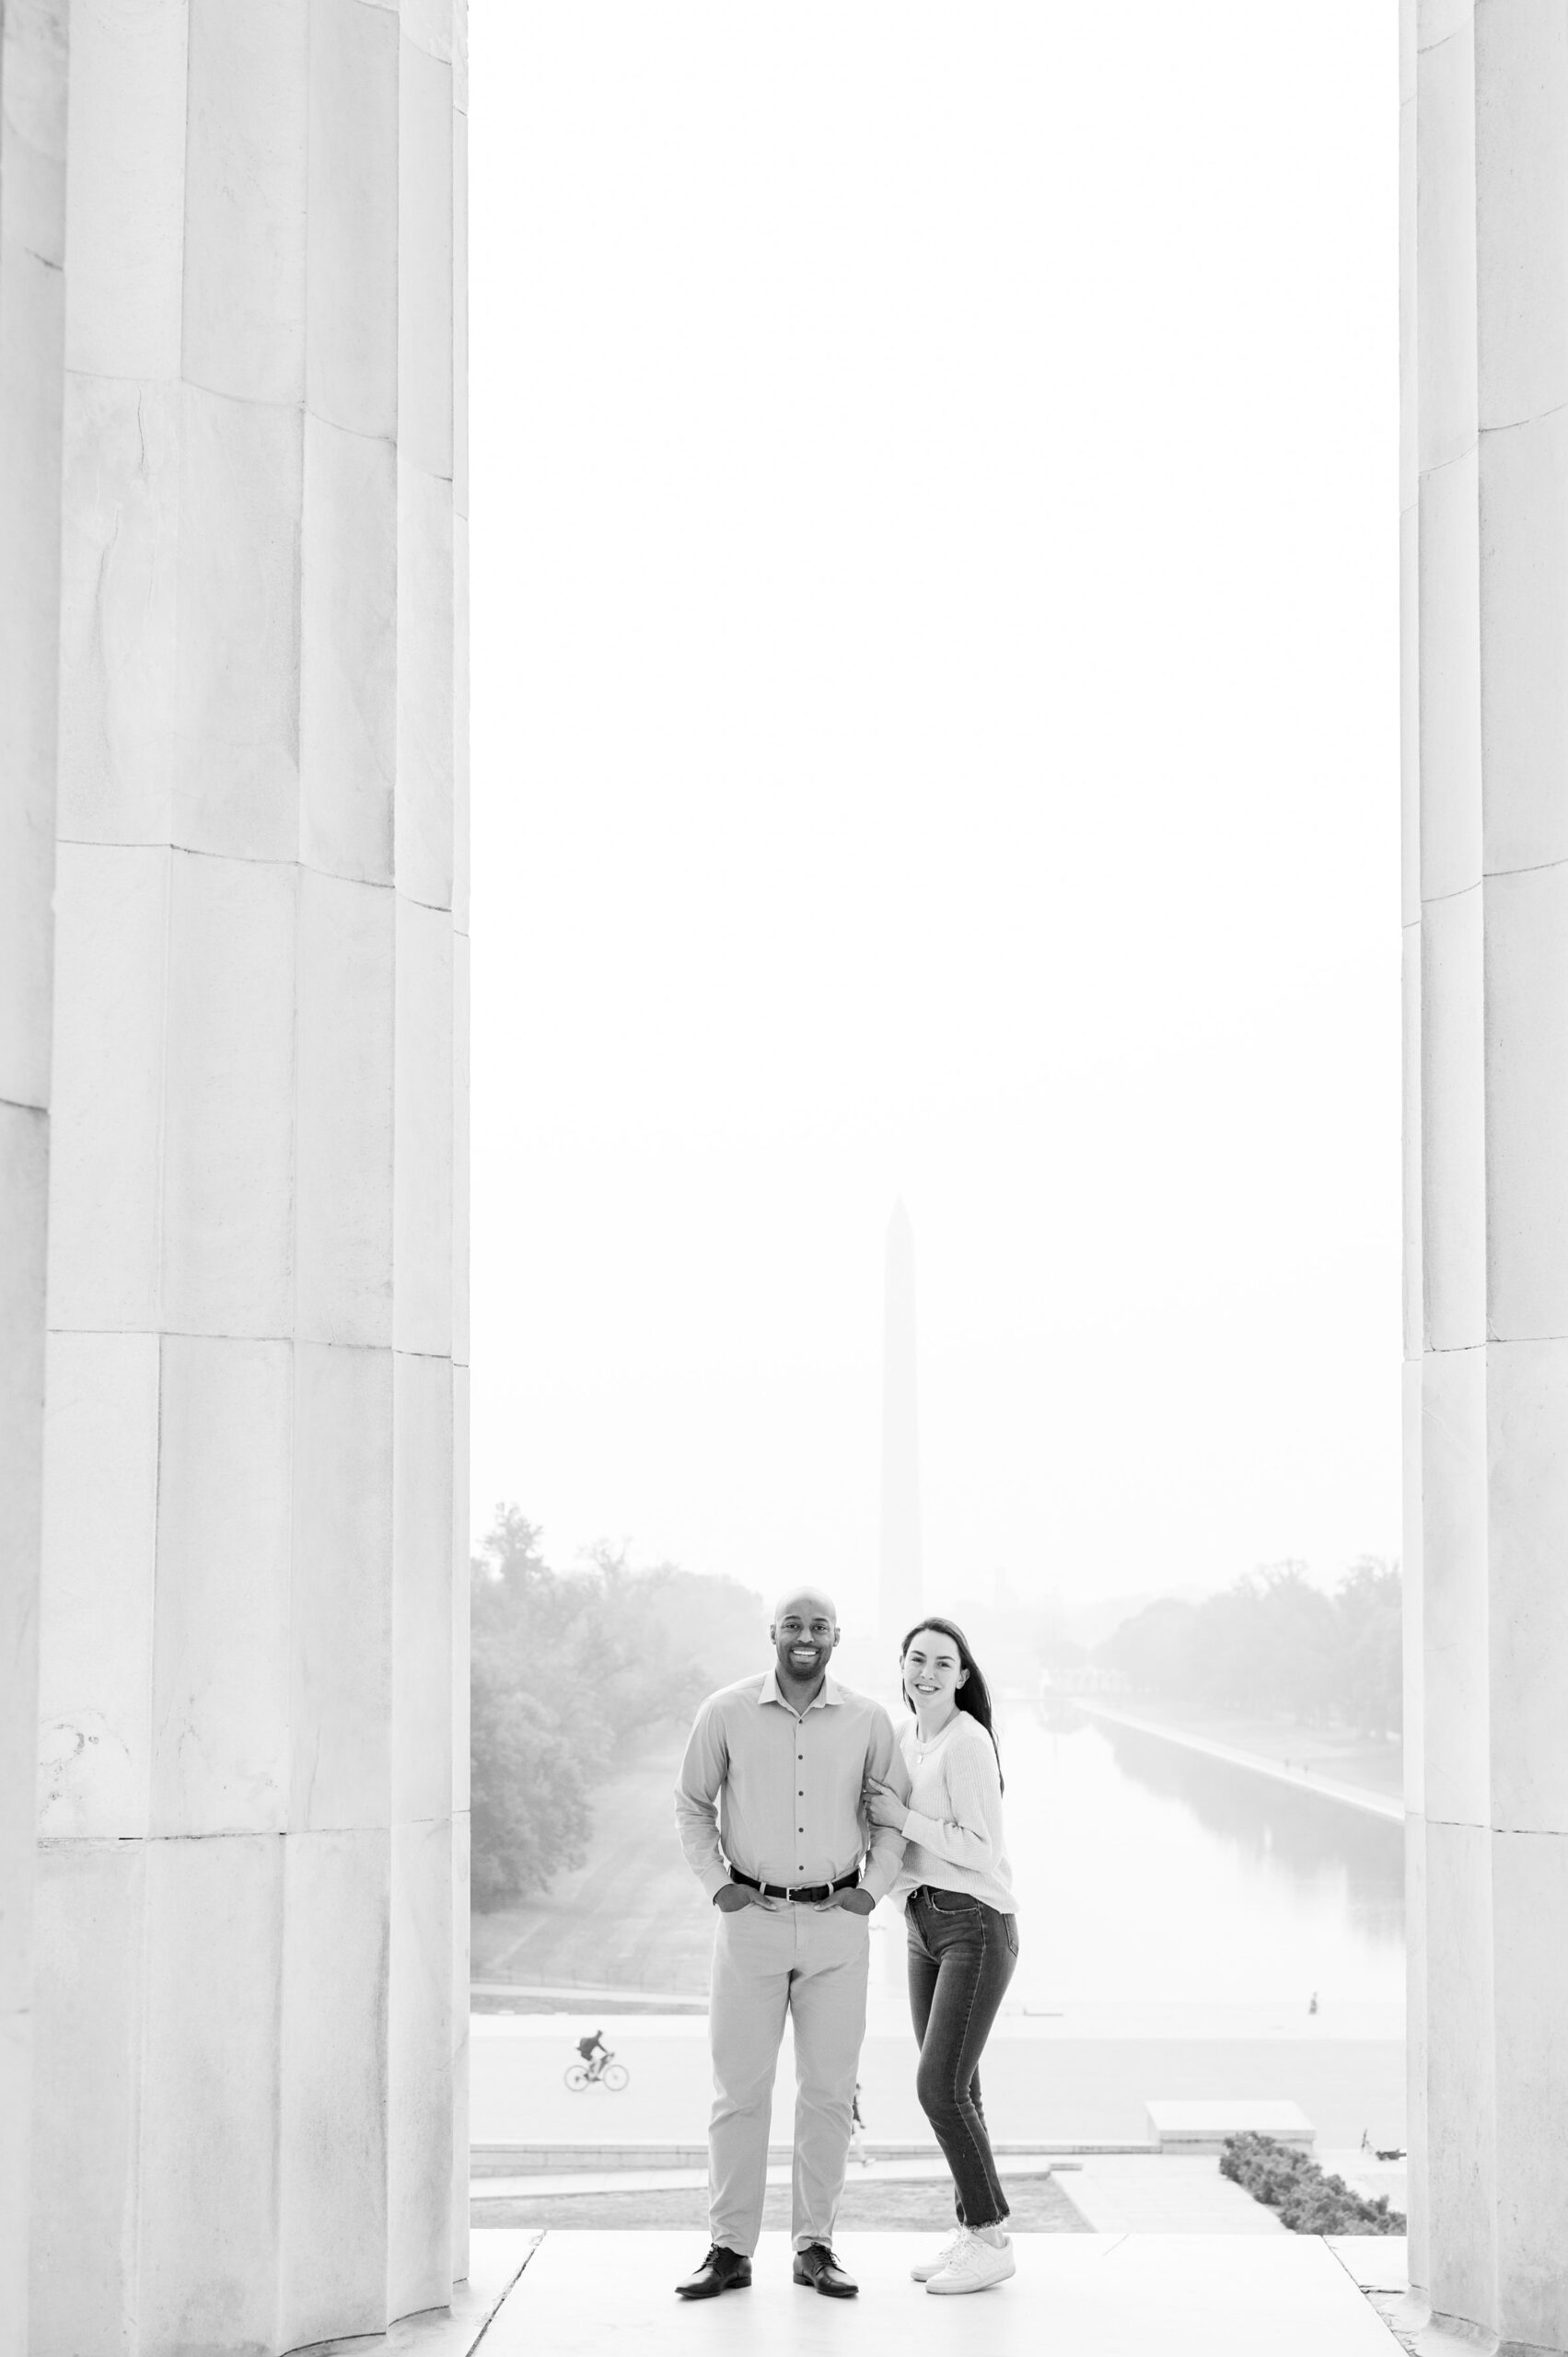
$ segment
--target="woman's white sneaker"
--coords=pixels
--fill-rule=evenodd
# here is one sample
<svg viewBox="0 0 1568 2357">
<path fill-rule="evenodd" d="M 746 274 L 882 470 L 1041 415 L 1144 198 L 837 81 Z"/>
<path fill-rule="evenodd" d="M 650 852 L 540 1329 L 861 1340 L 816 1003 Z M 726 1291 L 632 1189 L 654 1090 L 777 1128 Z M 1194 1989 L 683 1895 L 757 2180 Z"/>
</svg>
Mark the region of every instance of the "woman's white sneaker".
<svg viewBox="0 0 1568 2357">
<path fill-rule="evenodd" d="M 1012 2277 L 1016 2271 L 1011 2239 L 1005 2235 L 999 2245 L 992 2245 L 972 2233 L 968 2233 L 947 2265 L 926 2280 L 927 2293 L 948 2295 L 977 2293 Z"/>
<path fill-rule="evenodd" d="M 918 2282 L 924 2282 L 944 2270 L 961 2248 L 968 2236 L 966 2227 L 956 2225 L 935 2253 L 928 2259 L 918 2262 L 910 2270 L 912 2279 Z"/>
</svg>

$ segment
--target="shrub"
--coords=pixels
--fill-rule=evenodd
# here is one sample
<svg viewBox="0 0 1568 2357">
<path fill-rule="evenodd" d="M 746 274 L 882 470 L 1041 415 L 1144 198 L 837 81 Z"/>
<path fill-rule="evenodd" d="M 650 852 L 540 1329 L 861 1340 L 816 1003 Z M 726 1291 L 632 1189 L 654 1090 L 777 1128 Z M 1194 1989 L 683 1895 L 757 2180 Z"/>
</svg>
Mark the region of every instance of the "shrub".
<svg viewBox="0 0 1568 2357">
<path fill-rule="evenodd" d="M 1386 2196 L 1369 2200 L 1354 2191 L 1337 2175 L 1329 2175 L 1307 2154 L 1263 2135 L 1249 2132 L 1225 2140 L 1219 2164 L 1221 2174 L 1240 2184 L 1258 2201 L 1275 2210 L 1289 2231 L 1305 2234 L 1402 2235 L 1406 2230 L 1405 2215 L 1391 2209 Z"/>
</svg>

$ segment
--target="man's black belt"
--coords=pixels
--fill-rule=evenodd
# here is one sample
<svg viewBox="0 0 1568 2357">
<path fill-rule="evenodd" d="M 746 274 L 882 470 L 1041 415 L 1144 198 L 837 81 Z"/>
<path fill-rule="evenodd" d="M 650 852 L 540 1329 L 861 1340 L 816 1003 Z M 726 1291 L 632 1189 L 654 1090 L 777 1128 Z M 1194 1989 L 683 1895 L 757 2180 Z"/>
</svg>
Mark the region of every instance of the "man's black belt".
<svg viewBox="0 0 1568 2357">
<path fill-rule="evenodd" d="M 731 1865 L 729 1869 L 730 1879 L 768 1898 L 804 1902 L 819 1902 L 843 1889 L 857 1886 L 860 1880 L 858 1868 L 834 1882 L 798 1887 L 780 1887 L 760 1881 Z"/>
</svg>

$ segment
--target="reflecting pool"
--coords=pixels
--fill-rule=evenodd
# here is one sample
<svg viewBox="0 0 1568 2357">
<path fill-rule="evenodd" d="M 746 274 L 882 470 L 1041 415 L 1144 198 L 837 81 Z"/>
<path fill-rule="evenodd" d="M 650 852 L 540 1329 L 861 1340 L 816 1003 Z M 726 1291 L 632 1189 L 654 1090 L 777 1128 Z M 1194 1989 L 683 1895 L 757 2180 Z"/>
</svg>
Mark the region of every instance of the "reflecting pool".
<svg viewBox="0 0 1568 2357">
<path fill-rule="evenodd" d="M 1087 1722 L 1054 1732 L 1018 1711 L 1001 1730 L 1007 1827 L 1024 1940 L 1018 1986 L 1027 2003 L 1061 1996 L 1110 2000 L 1231 2001 L 1403 2000 L 1403 1836 L 1400 1824 L 1213 1759 L 1139 1731 Z"/>
</svg>

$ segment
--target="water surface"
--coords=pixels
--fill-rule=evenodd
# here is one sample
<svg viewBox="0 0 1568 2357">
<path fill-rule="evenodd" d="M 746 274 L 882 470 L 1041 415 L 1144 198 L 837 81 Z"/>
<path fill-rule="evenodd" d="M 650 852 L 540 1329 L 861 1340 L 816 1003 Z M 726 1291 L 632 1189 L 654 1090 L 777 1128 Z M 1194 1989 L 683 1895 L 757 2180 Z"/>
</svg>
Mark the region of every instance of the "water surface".
<svg viewBox="0 0 1568 2357">
<path fill-rule="evenodd" d="M 1062 1995 L 1105 2000 L 1235 2001 L 1403 2000 L 1403 1836 L 1400 1825 L 1130 1730 L 1086 1723 L 1069 1732 L 1049 1731 L 1020 1712 L 1002 1730 L 1007 1825 L 1024 1944 L 1018 1986 L 1027 2003 Z"/>
</svg>

